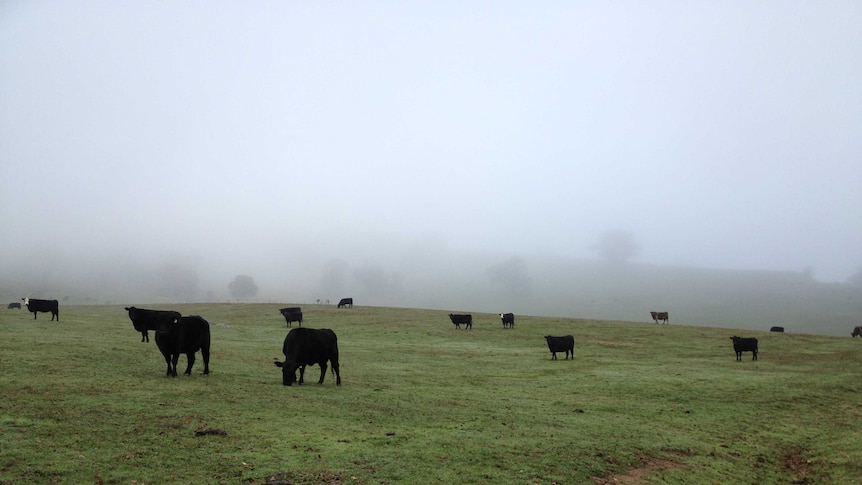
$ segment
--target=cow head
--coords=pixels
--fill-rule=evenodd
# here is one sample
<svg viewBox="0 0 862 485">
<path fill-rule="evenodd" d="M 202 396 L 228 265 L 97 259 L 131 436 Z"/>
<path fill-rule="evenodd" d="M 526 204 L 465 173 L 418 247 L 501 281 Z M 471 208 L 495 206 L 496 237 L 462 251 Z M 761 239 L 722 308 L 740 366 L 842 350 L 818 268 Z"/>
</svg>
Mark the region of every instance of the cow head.
<svg viewBox="0 0 862 485">
<path fill-rule="evenodd" d="M 283 385 L 287 386 L 291 386 L 296 380 L 296 371 L 299 366 L 295 363 L 281 362 L 277 360 L 274 363 L 274 365 L 282 369 L 283 377 Z"/>
<path fill-rule="evenodd" d="M 29 306 L 29 297 L 24 297 L 26 298 L 22 298 L 23 303 L 25 306 Z"/>
<path fill-rule="evenodd" d="M 175 317 L 166 317 L 164 318 L 159 318 L 157 323 L 156 334 L 159 335 L 166 336 L 172 334 L 179 324 L 180 326 L 179 318 Z"/>
</svg>

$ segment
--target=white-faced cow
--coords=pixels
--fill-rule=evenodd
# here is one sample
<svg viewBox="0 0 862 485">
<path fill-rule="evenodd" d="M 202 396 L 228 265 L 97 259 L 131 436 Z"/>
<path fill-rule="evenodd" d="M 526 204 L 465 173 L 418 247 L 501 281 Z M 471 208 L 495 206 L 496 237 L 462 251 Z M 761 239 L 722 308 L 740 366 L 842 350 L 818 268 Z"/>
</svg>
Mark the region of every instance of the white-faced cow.
<svg viewBox="0 0 862 485">
<path fill-rule="evenodd" d="M 209 374 L 209 364 L 211 340 L 209 323 L 200 316 L 187 316 L 173 322 L 166 319 L 160 320 L 156 332 L 156 342 L 165 359 L 167 366 L 167 376 L 176 377 L 179 354 L 187 354 L 187 368 L 184 375 L 190 375 L 195 361 L 195 353 L 200 350 L 204 363 L 204 369 L 203 374 Z"/>
<path fill-rule="evenodd" d="M 142 338 L 141 342 L 149 342 L 148 330 L 157 330 L 161 321 L 173 323 L 177 322 L 181 317 L 180 313 L 173 311 L 155 310 L 141 309 L 134 307 L 125 307 L 134 328 L 142 334 Z"/>
<path fill-rule="evenodd" d="M 455 325 L 456 329 L 460 329 L 460 325 L 464 324 L 468 330 L 472 328 L 472 314 L 449 314 L 449 317 L 452 323 Z"/>
<path fill-rule="evenodd" d="M 286 307 L 279 310 L 285 319 L 287 327 L 291 327 L 293 322 L 298 322 L 300 327 L 303 320 L 303 315 L 300 307 Z"/>
<path fill-rule="evenodd" d="M 514 328 L 515 319 L 513 313 L 504 313 L 500 315 L 502 323 L 504 329 L 507 328 Z"/>
<path fill-rule="evenodd" d="M 549 349 L 552 354 L 552 361 L 557 359 L 556 352 L 565 352 L 566 358 L 568 360 L 570 354 L 573 360 L 574 357 L 574 348 L 575 342 L 572 335 L 565 336 L 545 336 L 546 341 Z"/>
<path fill-rule="evenodd" d="M 653 319 L 657 325 L 659 321 L 663 321 L 666 325 L 668 323 L 669 319 L 669 313 L 667 312 L 661 312 L 651 311 L 650 314 Z"/>
<path fill-rule="evenodd" d="M 33 299 L 26 297 L 21 299 L 30 312 L 34 313 L 34 320 L 37 316 L 37 312 L 50 312 L 52 316 L 51 320 L 54 321 L 55 317 L 58 322 L 59 320 L 59 305 L 57 300 L 51 300 Z"/>
<path fill-rule="evenodd" d="M 741 361 L 743 352 L 749 351 L 753 353 L 753 357 L 752 360 L 758 360 L 758 340 L 755 338 L 746 338 L 735 336 L 729 337 L 733 341 L 733 345 L 736 355 L 736 360 Z"/>
<path fill-rule="evenodd" d="M 353 304 L 353 298 L 351 297 L 349 298 L 342 298 L 337 305 L 337 308 L 342 308 L 347 307 L 352 308 Z"/>
<path fill-rule="evenodd" d="M 275 361 L 274 364 L 282 369 L 283 377 L 283 385 L 290 386 L 296 381 L 296 370 L 299 369 L 300 373 L 298 384 L 304 384 L 305 366 L 318 364 L 321 370 L 318 384 L 323 384 L 327 368 L 327 361 L 331 365 L 332 371 L 336 376 L 336 384 L 341 386 L 337 337 L 331 329 L 313 329 L 305 327 L 290 330 L 285 338 L 283 345 L 284 362 Z"/>
</svg>

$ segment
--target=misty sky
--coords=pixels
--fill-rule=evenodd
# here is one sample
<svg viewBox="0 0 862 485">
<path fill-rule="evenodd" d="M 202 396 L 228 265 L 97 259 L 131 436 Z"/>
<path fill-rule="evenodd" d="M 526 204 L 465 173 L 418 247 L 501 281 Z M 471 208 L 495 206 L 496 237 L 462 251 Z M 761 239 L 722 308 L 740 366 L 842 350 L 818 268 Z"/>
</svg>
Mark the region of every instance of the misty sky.
<svg viewBox="0 0 862 485">
<path fill-rule="evenodd" d="M 0 1 L 0 191 L 0 258 L 32 257 L 42 251 L 77 258 L 174 255 L 224 265 L 226 272 L 246 273 L 269 259 L 338 258 L 383 261 L 404 246 L 499 255 L 540 254 L 570 258 L 598 258 L 592 246 L 609 230 L 631 231 L 641 249 L 636 262 L 707 267 L 802 271 L 809 267 L 817 280 L 844 281 L 862 265 L 862 1 L 669 2 L 500 2 L 52 1 Z"/>
</svg>

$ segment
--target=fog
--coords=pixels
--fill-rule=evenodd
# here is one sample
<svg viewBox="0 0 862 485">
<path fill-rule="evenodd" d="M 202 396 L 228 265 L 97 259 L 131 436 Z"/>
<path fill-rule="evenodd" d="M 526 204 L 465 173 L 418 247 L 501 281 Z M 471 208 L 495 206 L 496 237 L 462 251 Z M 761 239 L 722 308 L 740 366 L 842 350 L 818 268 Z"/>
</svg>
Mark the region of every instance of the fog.
<svg viewBox="0 0 862 485">
<path fill-rule="evenodd" d="M 530 2 L 208 2 L 8 1 L 0 3 L 0 269 L 3 294 L 66 295 L 96 301 L 229 299 L 227 286 L 236 275 L 250 275 L 259 286 L 258 300 L 311 301 L 364 293 L 367 303 L 469 307 L 465 285 L 503 301 L 547 287 L 552 279 L 540 269 L 609 260 L 603 237 L 622 234 L 625 250 L 616 265 L 801 273 L 819 282 L 846 282 L 862 265 L 862 3 L 849 1 L 684 3 Z"/>
</svg>

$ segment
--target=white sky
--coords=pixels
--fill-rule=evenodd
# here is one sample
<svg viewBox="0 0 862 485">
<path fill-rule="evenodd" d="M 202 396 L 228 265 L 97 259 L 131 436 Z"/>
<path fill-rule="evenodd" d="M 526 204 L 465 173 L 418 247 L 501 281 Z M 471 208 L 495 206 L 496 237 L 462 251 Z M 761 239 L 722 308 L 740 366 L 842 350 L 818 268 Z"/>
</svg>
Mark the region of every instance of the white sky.
<svg viewBox="0 0 862 485">
<path fill-rule="evenodd" d="M 34 247 L 58 248 L 66 254 L 195 253 L 205 261 L 315 255 L 322 260 L 358 252 L 384 261 L 394 248 L 423 242 L 467 252 L 595 257 L 590 248 L 606 230 L 631 230 L 642 249 L 638 261 L 711 267 L 800 271 L 808 266 L 821 281 L 844 281 L 862 265 L 862 1 L 671 2 L 504 2 L 0 1 L 0 187 L 0 252 L 8 258 Z"/>
</svg>

